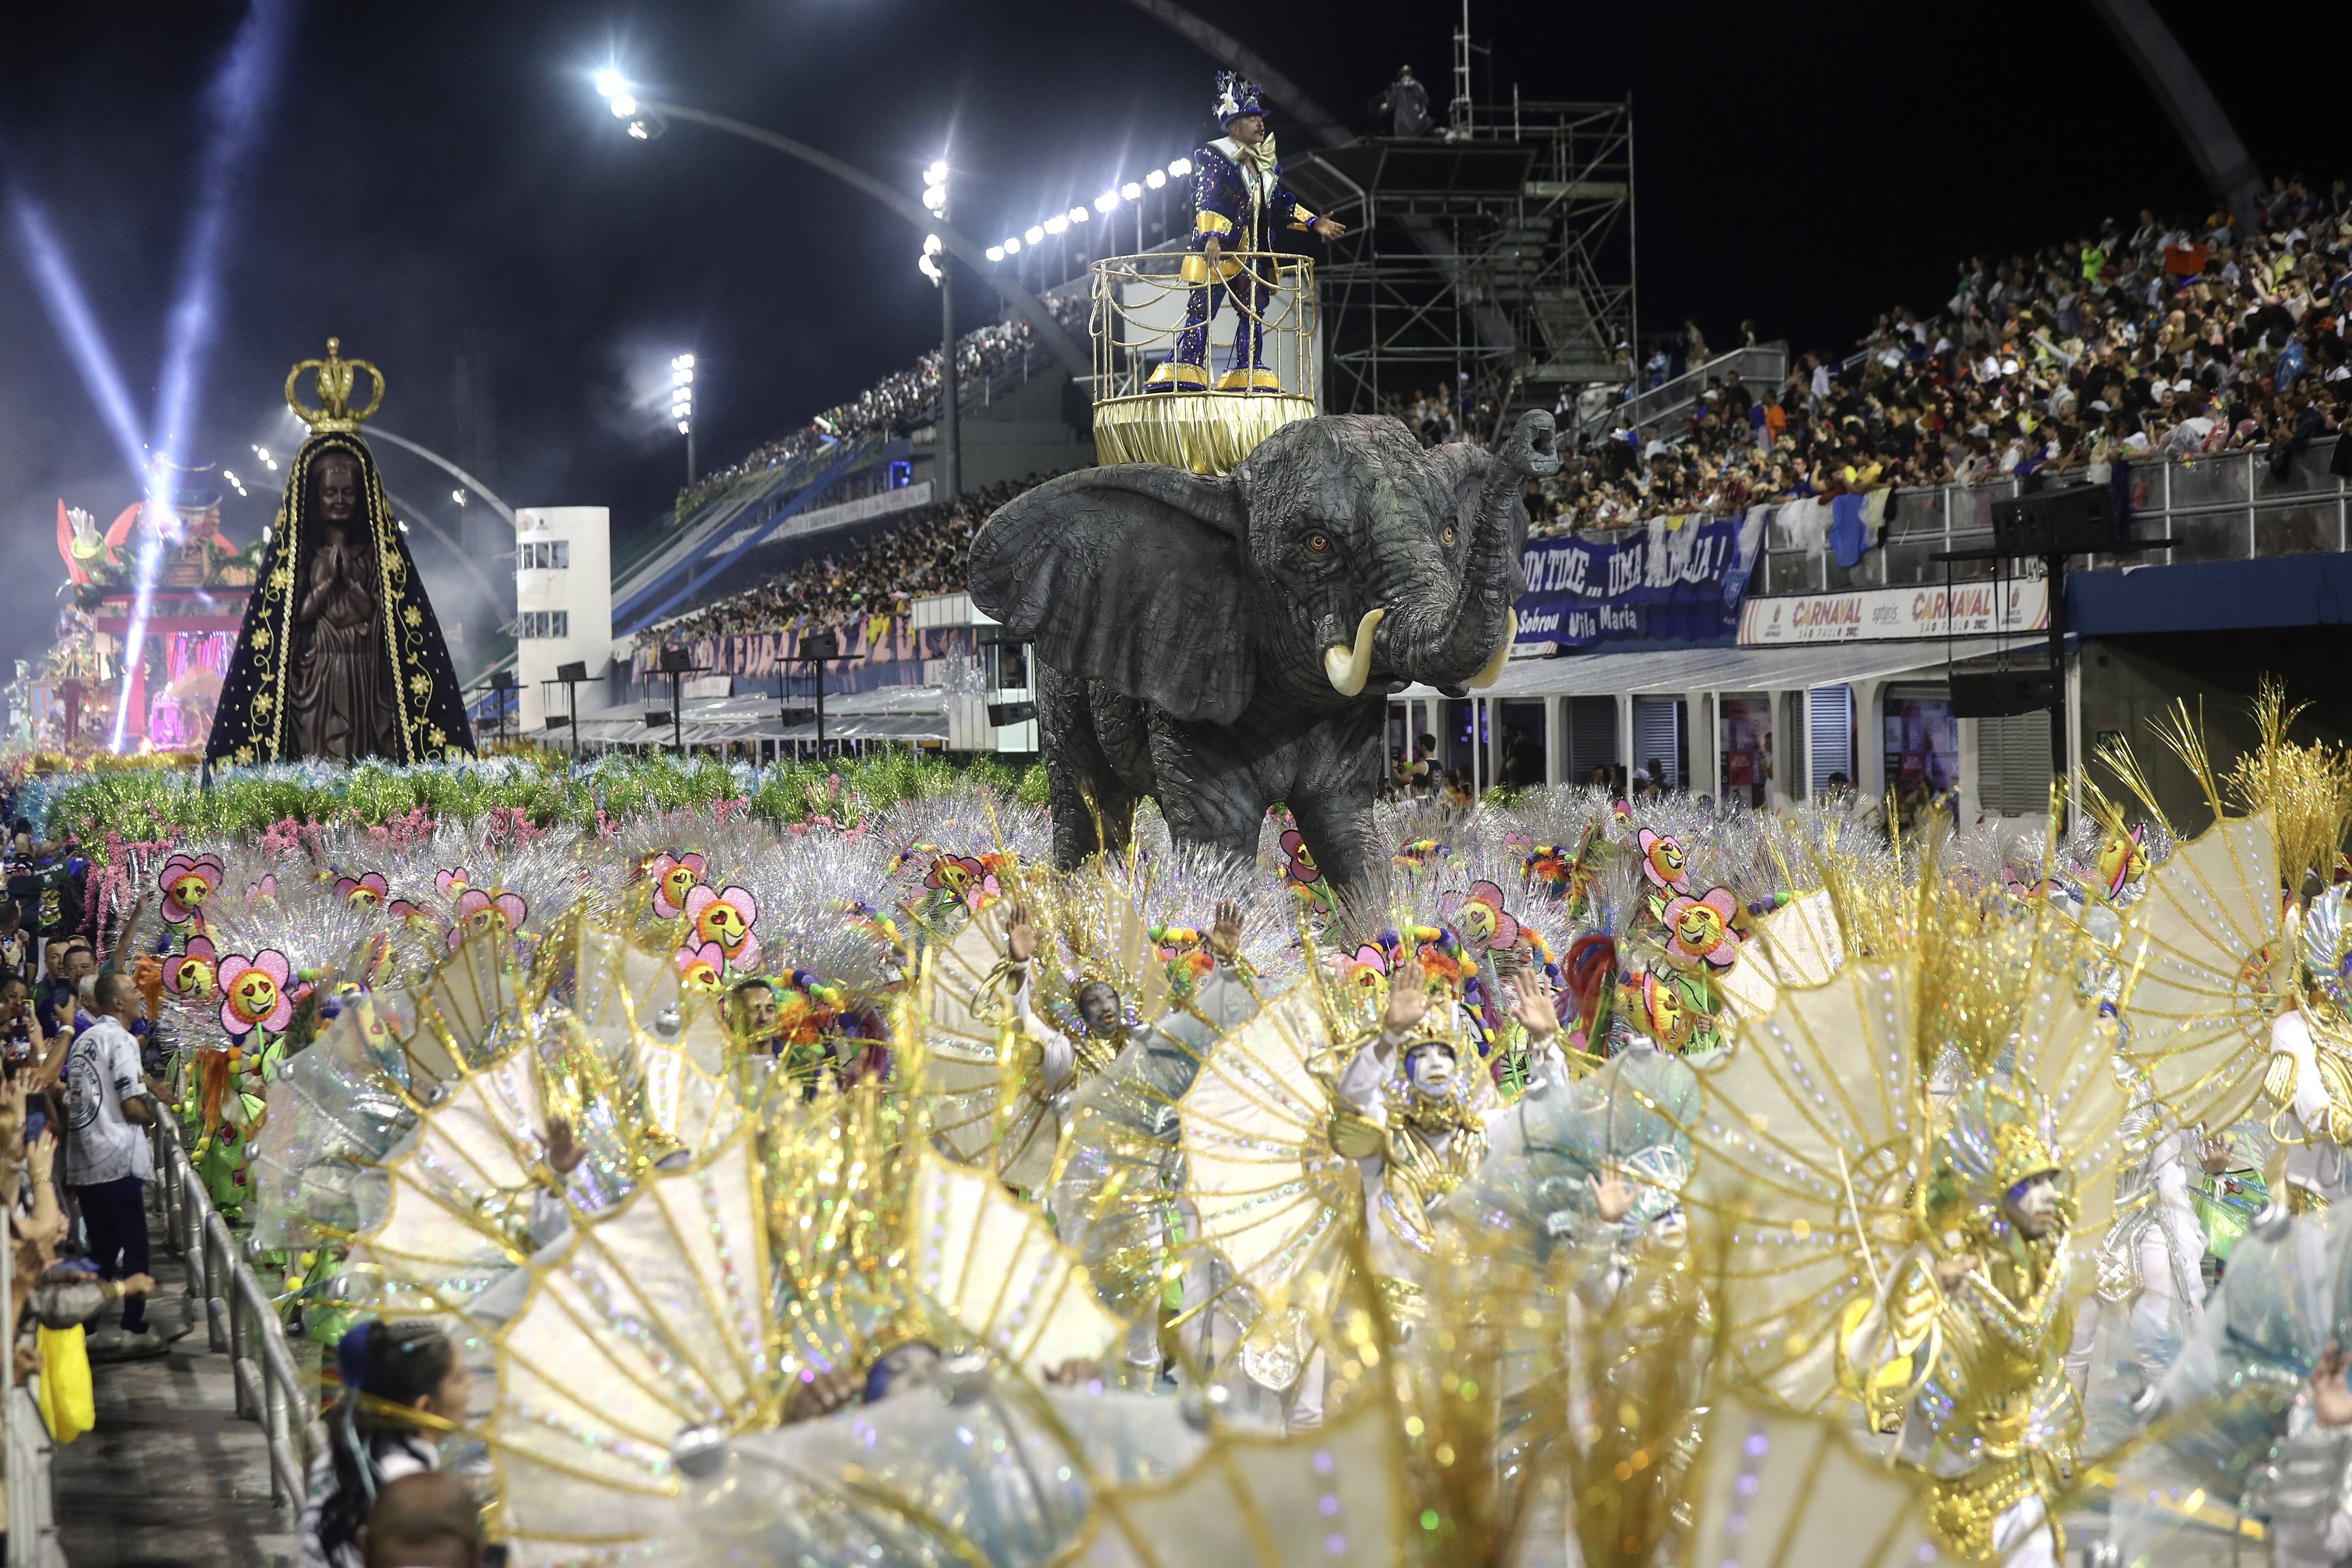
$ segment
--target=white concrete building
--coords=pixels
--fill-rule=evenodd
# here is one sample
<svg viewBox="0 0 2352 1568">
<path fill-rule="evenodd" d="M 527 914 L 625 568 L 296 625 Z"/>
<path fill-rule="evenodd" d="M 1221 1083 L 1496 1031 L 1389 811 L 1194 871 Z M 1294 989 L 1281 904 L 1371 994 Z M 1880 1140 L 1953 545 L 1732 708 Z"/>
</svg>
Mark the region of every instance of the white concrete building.
<svg viewBox="0 0 2352 1568">
<path fill-rule="evenodd" d="M 581 662 L 591 679 L 604 676 L 614 648 L 608 508 L 600 507 L 520 508 L 516 513 L 517 651 L 516 678 L 520 689 L 520 730 L 538 730 L 548 712 L 563 713 L 564 689 L 543 686 L 563 663 Z M 583 712 L 604 706 L 609 700 L 600 683 L 582 688 L 578 697 Z"/>
</svg>

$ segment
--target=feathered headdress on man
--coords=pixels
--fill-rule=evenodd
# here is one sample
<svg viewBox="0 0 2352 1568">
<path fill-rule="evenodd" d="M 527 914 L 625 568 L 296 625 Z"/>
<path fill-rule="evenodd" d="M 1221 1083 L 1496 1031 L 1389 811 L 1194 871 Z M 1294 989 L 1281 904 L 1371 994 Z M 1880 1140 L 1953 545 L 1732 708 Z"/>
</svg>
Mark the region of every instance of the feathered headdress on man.
<svg viewBox="0 0 2352 1568">
<path fill-rule="evenodd" d="M 1248 81 L 1234 71 L 1219 71 L 1217 79 L 1217 100 L 1213 114 L 1221 128 L 1229 127 L 1233 120 L 1250 115 L 1263 116 L 1267 112 L 1260 98 L 1261 90 L 1257 85 Z"/>
</svg>

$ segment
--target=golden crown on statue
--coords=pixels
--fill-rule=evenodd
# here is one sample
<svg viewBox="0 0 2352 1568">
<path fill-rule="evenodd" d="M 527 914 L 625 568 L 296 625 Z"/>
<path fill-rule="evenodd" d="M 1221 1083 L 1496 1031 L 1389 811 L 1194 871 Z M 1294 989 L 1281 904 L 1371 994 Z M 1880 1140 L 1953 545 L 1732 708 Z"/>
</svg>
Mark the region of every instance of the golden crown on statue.
<svg viewBox="0 0 2352 1568">
<path fill-rule="evenodd" d="M 344 360 L 339 355 L 340 338 L 330 338 L 325 360 L 310 359 L 298 363 L 289 374 L 283 393 L 291 410 L 316 432 L 352 432 L 372 416 L 380 405 L 385 389 L 383 374 L 373 363 L 362 360 Z M 315 409 L 306 406 L 296 395 L 296 384 L 306 371 L 314 372 L 320 406 Z M 353 411 L 350 404 L 357 372 L 367 372 L 373 394 L 364 406 Z"/>
</svg>

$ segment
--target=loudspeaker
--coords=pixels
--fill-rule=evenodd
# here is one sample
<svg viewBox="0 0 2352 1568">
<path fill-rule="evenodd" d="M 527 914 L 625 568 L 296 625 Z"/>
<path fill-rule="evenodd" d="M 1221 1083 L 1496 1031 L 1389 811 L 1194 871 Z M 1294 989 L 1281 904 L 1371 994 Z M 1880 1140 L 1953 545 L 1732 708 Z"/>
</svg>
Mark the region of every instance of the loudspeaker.
<svg viewBox="0 0 2352 1568">
<path fill-rule="evenodd" d="M 803 661 L 822 661 L 841 658 L 837 633 L 830 629 L 808 632 L 801 638 L 799 658 Z"/>
<path fill-rule="evenodd" d="M 1954 673 L 1949 679 L 1952 712 L 1956 718 L 1994 718 L 2018 715 L 2052 708 L 2055 696 L 2055 680 L 2047 670 L 1967 674 Z"/>
<path fill-rule="evenodd" d="M 2024 496 L 1993 504 L 1992 518 L 1995 548 L 2006 555 L 2023 556 L 2088 554 L 2109 551 L 2117 542 L 2112 492 L 2105 486 L 2084 484 Z"/>
</svg>

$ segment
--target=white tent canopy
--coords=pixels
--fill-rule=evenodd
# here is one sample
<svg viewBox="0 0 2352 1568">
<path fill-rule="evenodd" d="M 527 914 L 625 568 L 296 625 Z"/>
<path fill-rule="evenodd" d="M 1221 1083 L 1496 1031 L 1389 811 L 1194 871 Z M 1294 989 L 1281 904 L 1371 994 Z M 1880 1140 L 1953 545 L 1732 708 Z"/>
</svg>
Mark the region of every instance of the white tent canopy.
<svg viewBox="0 0 2352 1568">
<path fill-rule="evenodd" d="M 948 734 L 944 693 L 933 687 L 887 687 L 859 693 L 828 694 L 825 702 L 824 740 L 915 742 L 929 740 L 944 742 Z M 803 691 L 786 699 L 762 693 L 684 700 L 680 710 L 679 737 L 688 746 L 712 746 L 732 742 L 809 742 L 817 739 L 814 721 L 784 723 L 782 710 L 812 708 L 814 699 Z M 580 741 L 586 745 L 670 744 L 669 704 L 656 699 L 618 707 L 585 710 L 579 715 Z M 561 726 L 536 731 L 533 738 L 556 748 L 569 745 L 569 730 Z M 660 724 L 649 724 L 645 715 L 658 712 Z"/>
<path fill-rule="evenodd" d="M 1477 693 L 1480 698 L 1507 700 L 1553 696 L 1682 695 L 1695 691 L 1781 691 L 1869 681 L 1932 669 L 2003 651 L 2025 652 L 2047 648 L 2046 635 L 1997 640 L 1985 638 L 1921 641 L 1857 642 L 1778 647 L 1730 647 L 1512 659 L 1495 685 Z M 1424 684 L 1396 694 L 1392 700 L 1436 700 L 1441 694 Z"/>
<path fill-rule="evenodd" d="M 1864 798 L 1874 798 L 1884 786 L 1883 748 L 1876 742 L 1877 707 L 1883 687 L 1906 676 L 1932 679 L 1952 665 L 1981 669 L 1985 660 L 2003 655 L 2037 668 L 2048 647 L 2045 634 L 2029 636 L 1824 644 L 1790 647 L 1727 647 L 1600 653 L 1510 660 L 1495 686 L 1469 694 L 1490 715 L 1478 729 L 1485 738 L 1470 752 L 1474 784 L 1482 786 L 1501 769 L 1504 726 L 1491 705 L 1496 702 L 1539 702 L 1545 705 L 1545 778 L 1565 783 L 1570 765 L 1565 736 L 1570 699 L 1608 698 L 1616 702 L 1614 758 L 1624 766 L 1636 752 L 1637 709 L 1658 699 L 1680 702 L 1683 718 L 1666 720 L 1670 727 L 1685 723 L 1713 741 L 1689 747 L 1690 784 L 1697 793 L 1720 794 L 1722 711 L 1725 698 L 1771 695 L 1778 713 L 1784 694 L 1814 717 L 1773 726 L 1775 798 L 1786 792 L 1800 796 L 1818 786 L 1816 774 L 1850 767 Z M 1441 732 L 1442 692 L 1418 683 L 1390 697 L 1391 703 L 1407 708 L 1407 733 Z M 1843 740 L 1834 751 L 1816 752 L 1815 725 L 1851 727 L 1852 756 Z M 1960 769 L 1964 782 L 1975 778 L 1973 742 L 1963 738 Z M 2079 707 L 2070 705 L 2070 716 L 2079 724 Z"/>
</svg>

